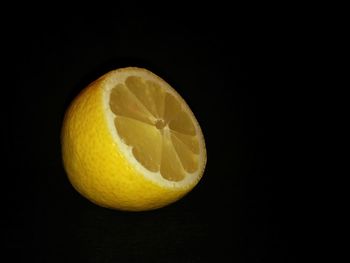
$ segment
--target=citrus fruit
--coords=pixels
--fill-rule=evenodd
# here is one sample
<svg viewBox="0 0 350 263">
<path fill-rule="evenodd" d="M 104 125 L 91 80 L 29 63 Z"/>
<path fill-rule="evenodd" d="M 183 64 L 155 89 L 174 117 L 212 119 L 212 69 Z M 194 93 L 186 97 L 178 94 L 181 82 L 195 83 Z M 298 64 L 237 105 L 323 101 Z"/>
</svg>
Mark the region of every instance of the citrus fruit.
<svg viewBox="0 0 350 263">
<path fill-rule="evenodd" d="M 204 172 L 206 161 L 206 153 L 205 144 L 201 129 L 192 111 L 180 95 L 165 81 L 153 73 L 145 69 L 133 67 L 129 67 L 110 71 L 83 89 L 73 101 L 67 110 L 64 118 L 61 137 L 63 163 L 70 182 L 79 193 L 94 203 L 101 206 L 114 209 L 133 211 L 141 211 L 155 209 L 165 206 L 178 200 L 191 190 L 200 180 Z"/>
</svg>

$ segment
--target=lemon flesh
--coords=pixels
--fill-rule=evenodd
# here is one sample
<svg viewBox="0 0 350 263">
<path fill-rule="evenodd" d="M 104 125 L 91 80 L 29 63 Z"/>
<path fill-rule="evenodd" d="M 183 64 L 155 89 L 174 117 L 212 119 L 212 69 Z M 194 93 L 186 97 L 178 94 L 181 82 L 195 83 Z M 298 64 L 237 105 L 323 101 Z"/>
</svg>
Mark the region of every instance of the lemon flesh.
<svg viewBox="0 0 350 263">
<path fill-rule="evenodd" d="M 174 202 L 190 191 L 199 181 L 204 171 L 206 160 L 206 154 L 203 136 L 199 125 L 192 112 L 180 95 L 163 80 L 151 72 L 141 68 L 125 68 L 110 72 L 103 76 L 83 90 L 72 103 L 67 111 L 62 128 L 62 146 L 63 162 L 70 181 L 77 191 L 96 204 L 106 207 L 123 210 L 138 211 L 159 208 Z"/>
</svg>

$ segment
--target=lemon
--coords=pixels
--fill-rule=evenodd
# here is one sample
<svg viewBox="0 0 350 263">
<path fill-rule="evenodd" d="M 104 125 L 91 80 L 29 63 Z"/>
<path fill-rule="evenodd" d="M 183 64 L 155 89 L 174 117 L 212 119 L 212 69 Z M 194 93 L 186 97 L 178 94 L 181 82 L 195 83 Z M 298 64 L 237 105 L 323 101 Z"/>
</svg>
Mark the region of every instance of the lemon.
<svg viewBox="0 0 350 263">
<path fill-rule="evenodd" d="M 70 182 L 79 193 L 97 205 L 113 209 L 132 211 L 142 211 L 160 208 L 177 201 L 190 191 L 198 183 L 202 176 L 206 165 L 206 149 L 201 129 L 192 111 L 180 95 L 165 81 L 153 73 L 145 69 L 133 67 L 129 67 L 111 71 L 101 77 L 82 90 L 67 109 L 63 122 L 61 138 L 63 163 Z"/>
</svg>

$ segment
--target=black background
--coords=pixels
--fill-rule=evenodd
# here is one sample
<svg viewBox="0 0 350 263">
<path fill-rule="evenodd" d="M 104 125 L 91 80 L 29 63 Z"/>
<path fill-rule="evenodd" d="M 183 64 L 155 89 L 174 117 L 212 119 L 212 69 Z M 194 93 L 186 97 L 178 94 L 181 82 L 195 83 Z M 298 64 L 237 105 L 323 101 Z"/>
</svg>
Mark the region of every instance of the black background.
<svg viewBox="0 0 350 263">
<path fill-rule="evenodd" d="M 18 22 L 7 31 L 3 53 L 6 60 L 8 87 L 3 95 L 6 129 L 2 129 L 5 147 L 7 174 L 3 174 L 4 212 L 2 217 L 6 240 L 5 251 L 13 258 L 12 262 L 31 259 L 37 262 L 204 262 L 208 261 L 237 262 L 289 262 L 292 257 L 291 245 L 293 228 L 289 224 L 291 215 L 287 180 L 274 175 L 283 173 L 282 159 L 277 152 L 283 147 L 271 139 L 281 139 L 280 128 L 268 115 L 274 111 L 269 84 L 262 76 L 270 62 L 261 58 L 267 36 L 246 23 L 238 23 L 228 13 L 211 20 L 206 14 L 193 18 L 190 13 L 172 17 L 167 13 L 148 14 L 142 11 L 133 12 L 120 8 L 108 10 L 108 14 L 92 13 L 50 14 L 18 16 Z M 207 145 L 208 161 L 204 177 L 193 191 L 180 201 L 160 210 L 136 213 L 121 212 L 98 207 L 80 196 L 68 182 L 62 165 L 60 147 L 60 131 L 65 110 L 76 94 L 89 83 L 110 70 L 127 66 L 145 67 L 168 81 L 187 101 L 201 125 Z"/>
</svg>

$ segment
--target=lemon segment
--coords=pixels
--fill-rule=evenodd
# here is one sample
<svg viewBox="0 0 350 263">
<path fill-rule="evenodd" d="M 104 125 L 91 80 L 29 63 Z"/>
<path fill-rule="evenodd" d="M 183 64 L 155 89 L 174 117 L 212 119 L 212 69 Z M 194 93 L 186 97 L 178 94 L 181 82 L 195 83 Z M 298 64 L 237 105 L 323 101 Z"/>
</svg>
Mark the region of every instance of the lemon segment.
<svg viewBox="0 0 350 263">
<path fill-rule="evenodd" d="M 121 116 L 115 116 L 115 126 L 123 142 L 132 147 L 133 153 L 136 159 L 145 166 L 148 170 L 155 172 L 159 171 L 160 164 L 161 158 L 162 141 L 162 137 L 161 133 L 155 126 L 144 123 L 140 121 L 125 117 Z"/>
</svg>

